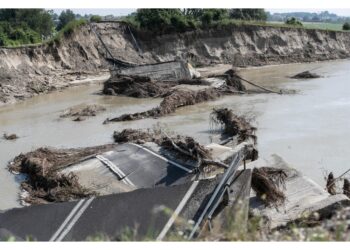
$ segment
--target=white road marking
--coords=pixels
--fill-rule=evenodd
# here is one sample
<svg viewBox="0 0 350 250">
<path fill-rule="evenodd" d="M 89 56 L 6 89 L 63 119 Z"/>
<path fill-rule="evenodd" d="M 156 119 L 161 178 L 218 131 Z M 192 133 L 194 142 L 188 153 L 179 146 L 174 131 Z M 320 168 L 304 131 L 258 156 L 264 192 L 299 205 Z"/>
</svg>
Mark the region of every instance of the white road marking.
<svg viewBox="0 0 350 250">
<path fill-rule="evenodd" d="M 199 181 L 194 181 L 179 204 L 174 212 L 164 227 L 161 232 L 158 236 L 156 240 L 159 241 L 161 241 L 167 233 L 180 213 L 195 190 L 199 183 Z"/>
<path fill-rule="evenodd" d="M 61 241 L 66 236 L 76 223 L 78 220 L 82 215 L 88 207 L 92 202 L 94 199 L 94 197 L 93 197 L 89 199 L 88 199 L 82 207 L 73 218 L 71 221 L 64 230 L 57 238 L 55 241 Z"/>
<path fill-rule="evenodd" d="M 79 201 L 72 210 L 61 225 L 58 229 L 52 236 L 49 240 L 50 241 L 54 241 L 65 227 L 66 225 L 71 219 L 84 202 L 85 200 L 83 199 Z"/>
<path fill-rule="evenodd" d="M 113 172 L 120 177 L 121 180 L 125 183 L 134 187 L 136 187 L 126 176 L 122 171 L 120 168 L 119 168 L 112 162 L 103 156 L 101 155 L 96 155 L 97 160 L 98 159 L 104 164 Z"/>
<path fill-rule="evenodd" d="M 140 148 L 144 150 L 161 159 L 167 162 L 168 162 L 173 165 L 189 173 L 193 173 L 191 172 L 193 171 L 177 163 L 162 156 L 142 146 L 137 144 L 131 143 L 129 143 Z"/>
</svg>

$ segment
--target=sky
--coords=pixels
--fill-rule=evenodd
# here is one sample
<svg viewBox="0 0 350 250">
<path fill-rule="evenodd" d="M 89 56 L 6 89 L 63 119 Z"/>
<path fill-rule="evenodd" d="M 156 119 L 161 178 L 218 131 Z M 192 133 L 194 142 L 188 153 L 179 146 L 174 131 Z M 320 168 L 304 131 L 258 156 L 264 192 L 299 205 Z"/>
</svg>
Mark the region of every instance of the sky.
<svg viewBox="0 0 350 250">
<path fill-rule="evenodd" d="M 135 11 L 136 9 L 127 8 L 121 9 L 122 8 L 116 9 L 110 8 L 112 9 L 72 9 L 75 13 L 83 15 L 88 14 L 92 14 L 104 16 L 109 15 L 120 16 L 124 16 L 129 14 Z M 339 16 L 350 16 L 350 8 L 336 9 L 307 9 L 300 8 L 296 9 L 266 9 L 266 11 L 268 11 L 272 13 L 281 12 L 314 12 L 329 11 L 330 13 L 334 13 L 338 15 Z M 63 9 L 54 9 L 55 12 L 59 14 L 62 10 Z"/>
</svg>

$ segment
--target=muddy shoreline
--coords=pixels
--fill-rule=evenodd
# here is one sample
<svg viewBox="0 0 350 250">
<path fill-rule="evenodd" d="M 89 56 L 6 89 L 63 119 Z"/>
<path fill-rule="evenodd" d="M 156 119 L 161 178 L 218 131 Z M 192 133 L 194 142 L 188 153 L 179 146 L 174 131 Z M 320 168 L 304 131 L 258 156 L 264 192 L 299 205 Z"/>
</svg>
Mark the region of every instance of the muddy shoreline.
<svg viewBox="0 0 350 250">
<path fill-rule="evenodd" d="M 110 76 L 110 72 L 97 72 L 95 73 L 91 73 L 80 75 L 79 77 L 69 74 L 67 74 L 63 77 L 52 76 L 51 78 L 58 82 L 51 82 L 54 80 L 48 80 L 48 82 L 42 82 L 37 80 L 37 84 L 34 88 L 26 86 L 28 87 L 25 89 L 21 89 L 20 85 L 18 88 L 14 87 L 16 89 L 10 89 L 17 94 L 13 96 L 14 98 L 8 101 L 4 102 L 0 101 L 0 107 L 9 106 L 29 99 L 35 96 L 48 94 L 57 91 L 61 91 L 65 89 L 84 85 L 101 83 L 107 80 Z"/>
<path fill-rule="evenodd" d="M 77 73 L 74 73 L 72 78 L 72 73 L 68 73 L 64 74 L 66 76 L 60 77 L 55 76 L 51 78 L 56 78 L 54 85 L 44 86 L 40 85 L 41 90 L 29 88 L 23 91 L 18 88 L 18 93 L 9 101 L 4 102 L 0 100 L 0 107 L 10 106 L 14 104 L 22 102 L 38 95 L 43 95 L 51 93 L 57 91 L 61 91 L 65 89 L 89 84 L 93 84 L 102 83 L 108 80 L 111 76 L 108 69 L 103 70 L 92 73 L 92 72 L 79 74 L 83 79 L 77 78 Z M 295 62 L 288 62 L 284 63 L 282 62 L 269 64 L 255 65 L 250 65 L 243 67 L 235 67 L 238 71 L 242 70 L 263 68 L 276 67 L 283 65 L 292 65 L 309 64 L 328 62 L 335 62 L 348 61 L 350 57 L 343 58 L 318 60 L 307 62 L 303 61 Z M 217 63 L 219 64 L 208 65 L 197 68 L 203 76 L 208 76 L 208 73 L 206 72 L 208 69 L 214 73 L 218 74 L 223 73 L 228 69 L 232 68 L 233 65 L 223 64 Z M 222 64 L 223 68 L 215 70 L 215 69 Z M 5 87 L 0 84 L 0 88 Z"/>
<path fill-rule="evenodd" d="M 137 64 L 142 64 L 164 62 L 174 60 L 178 58 L 188 61 L 195 66 L 207 66 L 221 63 L 230 64 L 236 67 L 244 67 L 306 62 L 313 62 L 337 59 L 350 58 L 350 34 L 342 32 L 254 26 L 250 25 L 234 26 L 215 30 L 186 32 L 182 34 L 173 34 L 156 37 L 151 40 L 144 34 L 134 34 L 141 48 L 141 52 L 135 49 L 133 41 L 124 24 L 120 23 L 101 23 L 93 25 L 115 58 Z M 68 81 L 109 70 L 113 65 L 107 57 L 104 47 L 91 29 L 90 25 L 86 25 L 77 30 L 71 35 L 65 38 L 58 44 L 16 48 L 10 49 L 0 48 L 0 82 L 0 105 L 7 103 L 14 103 L 41 93 L 63 88 L 74 83 Z"/>
</svg>

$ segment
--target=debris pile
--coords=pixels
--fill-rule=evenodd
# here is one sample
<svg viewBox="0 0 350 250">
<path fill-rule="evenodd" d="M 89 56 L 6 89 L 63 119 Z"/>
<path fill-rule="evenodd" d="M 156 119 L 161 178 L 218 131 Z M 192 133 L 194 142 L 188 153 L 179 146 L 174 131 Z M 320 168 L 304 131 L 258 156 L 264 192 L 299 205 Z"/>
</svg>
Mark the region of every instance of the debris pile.
<svg viewBox="0 0 350 250">
<path fill-rule="evenodd" d="M 263 167 L 259 168 L 253 168 L 252 179 L 251 183 L 253 189 L 256 193 L 257 197 L 261 199 L 266 206 L 274 206 L 276 207 L 284 203 L 285 199 L 286 199 L 285 195 L 281 189 L 284 185 L 287 176 L 286 172 L 282 169 L 273 168 L 269 167 Z"/>
<path fill-rule="evenodd" d="M 182 153 L 183 155 L 188 156 L 195 159 L 202 158 L 210 158 L 210 153 L 205 147 L 201 145 L 192 138 L 178 135 L 175 137 L 170 137 L 164 133 L 157 133 L 150 131 L 145 131 L 134 129 L 125 129 L 120 132 L 115 131 L 113 135 L 115 142 L 121 143 L 132 142 L 142 144 L 146 142 L 153 142 L 166 149 L 171 150 Z"/>
<path fill-rule="evenodd" d="M 225 168 L 229 167 L 224 163 L 213 160 L 211 156 L 210 151 L 190 137 L 182 136 L 178 135 L 175 137 L 170 137 L 164 133 L 163 134 L 150 132 L 151 131 L 146 132 L 141 130 L 127 129 L 120 132 L 115 131 L 113 136 L 115 141 L 119 143 L 132 142 L 142 144 L 146 142 L 153 142 L 167 150 L 171 151 L 179 158 L 185 160 L 191 159 L 197 162 L 196 168 L 200 171 L 207 165 L 213 165 Z"/>
<path fill-rule="evenodd" d="M 240 79 L 240 78 L 237 73 L 234 69 L 231 69 L 225 72 L 226 78 L 226 82 L 227 86 L 233 87 L 235 89 L 239 91 L 246 91 L 246 88 Z"/>
<path fill-rule="evenodd" d="M 195 78 L 193 79 L 181 79 L 176 82 L 177 84 L 182 85 L 180 84 L 190 85 L 194 85 L 209 86 L 211 83 L 204 78 Z"/>
<path fill-rule="evenodd" d="M 218 87 L 209 87 L 201 90 L 179 89 L 171 88 L 177 85 L 186 84 L 203 86 L 210 85 L 210 82 L 203 78 L 189 79 L 165 82 L 153 81 L 148 76 L 132 76 L 116 75 L 109 79 L 104 85 L 103 93 L 110 95 L 126 95 L 126 96 L 142 98 L 147 97 L 162 97 L 164 98 L 159 107 L 147 111 L 131 114 L 124 114 L 118 117 L 110 119 L 106 119 L 103 123 L 137 120 L 147 118 L 156 118 L 170 114 L 175 112 L 177 108 L 184 106 L 192 105 L 203 102 L 214 100 L 226 94 L 228 95 L 244 93 L 246 89 L 242 82 L 235 71 L 232 68 L 223 75 L 215 75 L 211 77 L 225 78 L 225 84 Z"/>
<path fill-rule="evenodd" d="M 23 182 L 21 184 L 22 189 L 27 192 L 27 194 L 23 201 L 30 204 L 42 204 L 52 202 L 62 202 L 94 195 L 95 193 L 85 188 L 80 185 L 77 177 L 71 173 L 67 175 L 59 173 L 59 170 L 67 166 L 92 155 L 110 150 L 114 145 L 102 145 L 104 146 L 91 147 L 87 148 L 71 149 L 40 148 L 32 152 L 25 154 L 21 154 L 14 159 L 9 166 L 9 171 L 26 174 L 28 178 Z"/>
<path fill-rule="evenodd" d="M 149 142 L 157 140 L 157 138 L 156 134 L 151 133 L 140 130 L 132 129 L 124 129 L 124 130 L 120 132 L 114 131 L 113 137 L 115 142 L 118 143 L 134 142 L 135 143 L 141 144 L 147 141 Z M 158 137 L 160 136 L 158 133 Z"/>
<path fill-rule="evenodd" d="M 60 116 L 62 118 L 72 117 L 75 118 L 73 121 L 81 121 L 85 119 L 82 117 L 96 116 L 97 114 L 106 110 L 106 108 L 100 105 L 93 104 L 91 105 L 78 106 L 70 108 L 64 111 Z"/>
<path fill-rule="evenodd" d="M 156 97 L 162 96 L 168 92 L 170 87 L 176 86 L 174 85 L 176 84 L 157 82 L 152 81 L 149 77 L 145 76 L 139 76 L 137 75 L 133 76 L 115 75 L 108 80 L 104 84 L 103 93 L 107 95 L 122 95 L 139 98 Z"/>
<path fill-rule="evenodd" d="M 320 78 L 321 76 L 317 74 L 313 73 L 312 73 L 309 71 L 306 71 L 299 73 L 291 77 L 291 78 L 296 79 L 305 79 Z"/>
<path fill-rule="evenodd" d="M 200 169 L 205 165 L 213 164 L 214 165 L 218 165 L 222 167 L 228 167 L 224 165 L 213 161 L 210 154 L 210 151 L 208 150 L 202 145 L 197 142 L 191 137 L 176 136 L 175 138 L 171 138 L 166 135 L 162 139 L 161 146 L 171 151 L 174 151 L 184 157 L 190 158 L 197 161 L 197 168 Z"/>
<path fill-rule="evenodd" d="M 250 138 L 252 138 L 256 144 L 256 138 L 255 134 L 256 128 L 251 125 L 247 120 L 242 117 L 235 115 L 232 110 L 225 108 L 221 108 L 217 109 L 214 109 L 210 115 L 210 119 L 213 125 L 222 125 L 224 134 L 231 137 L 238 136 L 238 143 L 245 141 Z"/>
<path fill-rule="evenodd" d="M 151 117 L 154 118 L 161 117 L 175 112 L 177 108 L 207 101 L 215 100 L 221 96 L 221 91 L 215 88 L 205 88 L 207 89 L 197 91 L 189 90 L 176 89 L 171 91 L 165 96 L 163 100 L 160 104 L 160 106 L 147 111 L 131 114 L 125 114 L 115 118 L 110 119 L 106 119 L 104 123 L 125 121 L 129 121 L 142 119 Z"/>
<path fill-rule="evenodd" d="M 326 182 L 326 188 L 325 188 L 329 194 L 334 195 L 336 195 L 342 193 L 349 197 L 350 199 L 350 184 L 349 179 L 346 178 L 346 176 L 350 171 L 350 169 L 347 169 L 347 170 L 336 178 L 334 177 L 333 172 L 330 172 L 327 177 Z M 343 185 L 341 190 L 339 186 L 336 185 L 343 180 Z"/>
<path fill-rule="evenodd" d="M 16 134 L 10 134 L 4 133 L 3 135 L 3 139 L 8 140 L 15 140 L 19 138 Z"/>
</svg>

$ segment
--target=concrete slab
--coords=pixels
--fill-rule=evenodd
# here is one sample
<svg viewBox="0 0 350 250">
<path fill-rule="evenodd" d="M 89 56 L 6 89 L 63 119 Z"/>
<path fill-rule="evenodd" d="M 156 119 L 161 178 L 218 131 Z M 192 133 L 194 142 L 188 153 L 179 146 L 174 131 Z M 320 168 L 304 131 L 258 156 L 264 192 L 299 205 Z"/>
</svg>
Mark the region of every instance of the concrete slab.
<svg viewBox="0 0 350 250">
<path fill-rule="evenodd" d="M 250 206 L 253 212 L 268 219 L 270 228 L 274 228 L 285 225 L 289 222 L 295 220 L 308 213 L 316 212 L 320 210 L 349 200 L 345 195 L 338 195 L 332 196 L 316 183 L 312 180 L 298 171 L 292 168 L 277 155 L 274 155 L 267 159 L 263 159 L 247 164 L 247 168 L 261 167 L 266 166 L 280 168 L 284 169 L 288 176 L 285 184 L 286 186 L 284 192 L 286 196 L 286 200 L 284 205 L 277 208 L 271 207 L 265 207 L 260 200 L 256 198 L 253 191 L 251 194 Z"/>
<path fill-rule="evenodd" d="M 154 64 L 150 64 L 131 67 L 122 69 L 111 73 L 113 74 L 117 73 L 125 75 L 138 75 L 147 76 L 154 80 L 170 80 L 191 79 L 194 75 L 198 76 L 198 72 L 197 74 L 191 73 L 195 70 L 185 62 L 181 61 L 172 61 L 170 62 L 166 62 Z"/>
</svg>

